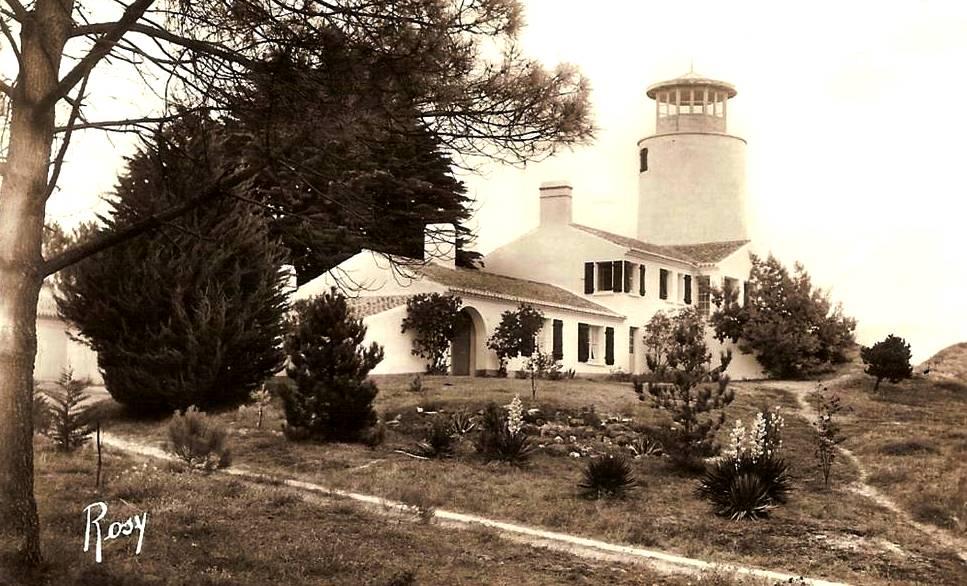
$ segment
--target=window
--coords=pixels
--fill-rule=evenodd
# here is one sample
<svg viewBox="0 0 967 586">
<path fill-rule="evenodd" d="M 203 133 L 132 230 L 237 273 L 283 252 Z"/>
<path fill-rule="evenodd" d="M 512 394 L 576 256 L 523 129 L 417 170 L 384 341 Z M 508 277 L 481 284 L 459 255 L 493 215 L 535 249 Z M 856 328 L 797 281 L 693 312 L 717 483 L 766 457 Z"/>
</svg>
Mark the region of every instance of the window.
<svg viewBox="0 0 967 586">
<path fill-rule="evenodd" d="M 639 296 L 645 296 L 646 292 L 646 267 L 642 263 L 639 267 Z"/>
<path fill-rule="evenodd" d="M 648 169 L 648 148 L 641 148 L 639 154 L 640 172 L 646 172 Z"/>
<path fill-rule="evenodd" d="M 692 302 L 692 277 L 689 275 L 684 275 L 684 303 L 689 306 Z"/>
<path fill-rule="evenodd" d="M 733 291 L 740 294 L 739 287 L 739 283 L 738 279 L 733 278 L 729 277 L 725 277 L 723 281 L 723 291 Z"/>
<path fill-rule="evenodd" d="M 633 264 L 628 261 L 623 261 L 623 265 L 624 269 L 623 273 L 624 277 L 623 290 L 626 293 L 630 293 L 632 289 L 633 275 Z"/>
<path fill-rule="evenodd" d="M 597 265 L 597 274 L 598 278 L 597 285 L 597 290 L 602 291 L 614 291 L 614 281 L 613 272 L 614 266 L 612 262 L 599 262 Z"/>
<path fill-rule="evenodd" d="M 563 321 L 554 319 L 552 323 L 552 358 L 555 360 L 563 360 Z"/>
<path fill-rule="evenodd" d="M 670 272 L 665 269 L 660 269 L 659 276 L 659 298 L 664 300 L 668 300 L 668 286 L 669 276 Z"/>
<path fill-rule="evenodd" d="M 698 310 L 701 316 L 708 316 L 710 309 L 710 276 L 697 276 L 698 298 Z"/>
<path fill-rule="evenodd" d="M 578 323 L 578 362 L 589 363 L 600 362 L 601 358 L 600 345 L 601 332 L 602 328 L 599 326 L 592 326 L 588 324 Z"/>
</svg>

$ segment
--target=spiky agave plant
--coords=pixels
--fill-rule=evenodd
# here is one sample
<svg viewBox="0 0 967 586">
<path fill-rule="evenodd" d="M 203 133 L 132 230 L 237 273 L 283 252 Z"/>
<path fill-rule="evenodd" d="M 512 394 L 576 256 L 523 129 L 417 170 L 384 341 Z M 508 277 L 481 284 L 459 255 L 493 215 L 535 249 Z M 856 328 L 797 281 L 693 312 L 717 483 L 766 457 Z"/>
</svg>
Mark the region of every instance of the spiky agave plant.
<svg viewBox="0 0 967 586">
<path fill-rule="evenodd" d="M 451 455 L 453 452 L 454 429 L 450 418 L 442 415 L 437 415 L 433 419 L 427 429 L 425 438 L 417 446 L 421 455 L 432 458 L 437 457 L 446 457 Z"/>
<path fill-rule="evenodd" d="M 623 456 L 608 455 L 604 457 L 593 459 L 588 463 L 583 472 L 583 480 L 579 485 L 585 497 L 594 499 L 603 498 L 621 498 L 636 485 L 631 466 Z"/>
<path fill-rule="evenodd" d="M 756 519 L 767 516 L 771 508 L 787 501 L 790 485 L 787 464 L 780 458 L 773 456 L 763 456 L 756 459 L 745 457 L 736 458 L 730 457 L 722 458 L 709 466 L 698 488 L 698 494 L 709 501 L 717 514 L 734 520 L 745 519 Z"/>
</svg>

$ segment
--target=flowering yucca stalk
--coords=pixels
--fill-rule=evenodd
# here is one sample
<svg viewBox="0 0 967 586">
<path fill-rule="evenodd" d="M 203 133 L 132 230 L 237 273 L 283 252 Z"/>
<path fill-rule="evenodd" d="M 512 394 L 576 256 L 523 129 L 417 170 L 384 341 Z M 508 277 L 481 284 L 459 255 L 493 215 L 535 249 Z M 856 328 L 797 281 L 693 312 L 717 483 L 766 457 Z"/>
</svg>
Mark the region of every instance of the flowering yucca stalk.
<svg viewBox="0 0 967 586">
<path fill-rule="evenodd" d="M 523 429 L 523 406 L 518 394 L 516 395 L 507 407 L 508 411 L 507 428 L 512 435 L 517 435 Z"/>
<path fill-rule="evenodd" d="M 747 429 L 740 420 L 736 420 L 730 433 L 729 445 L 722 455 L 736 460 L 745 458 L 754 462 L 763 456 L 778 456 L 782 447 L 781 431 L 784 426 L 784 420 L 779 413 L 779 407 L 777 407 L 767 415 L 762 412 L 757 413 L 752 422 L 751 429 Z"/>
</svg>

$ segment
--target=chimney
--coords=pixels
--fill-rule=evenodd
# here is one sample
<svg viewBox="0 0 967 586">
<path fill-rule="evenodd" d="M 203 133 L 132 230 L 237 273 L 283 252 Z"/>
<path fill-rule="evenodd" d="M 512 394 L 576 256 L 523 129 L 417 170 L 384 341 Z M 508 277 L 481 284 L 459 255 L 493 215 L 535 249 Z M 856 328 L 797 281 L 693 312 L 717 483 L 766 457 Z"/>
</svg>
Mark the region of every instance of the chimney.
<svg viewBox="0 0 967 586">
<path fill-rule="evenodd" d="M 454 225 L 449 223 L 441 223 L 437 224 L 426 224 L 425 233 L 424 261 L 430 262 L 451 268 L 456 268 L 456 231 Z"/>
<path fill-rule="evenodd" d="M 572 187 L 568 181 L 551 181 L 542 183 L 540 187 L 540 225 L 569 225 L 572 221 Z"/>
</svg>

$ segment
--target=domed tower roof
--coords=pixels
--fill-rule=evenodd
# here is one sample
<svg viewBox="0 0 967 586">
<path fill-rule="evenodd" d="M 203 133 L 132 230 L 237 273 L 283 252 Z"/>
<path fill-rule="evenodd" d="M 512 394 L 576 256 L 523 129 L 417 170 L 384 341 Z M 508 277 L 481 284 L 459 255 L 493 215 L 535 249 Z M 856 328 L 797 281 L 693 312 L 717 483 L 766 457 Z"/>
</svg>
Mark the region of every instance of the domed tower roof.
<svg viewBox="0 0 967 586">
<path fill-rule="evenodd" d="M 648 87 L 646 94 L 649 98 L 655 99 L 659 91 L 669 90 L 677 88 L 696 87 L 706 87 L 725 92 L 728 98 L 732 98 L 736 96 L 737 92 L 734 86 L 726 82 L 711 79 L 691 71 L 677 78 L 656 83 Z"/>
</svg>

